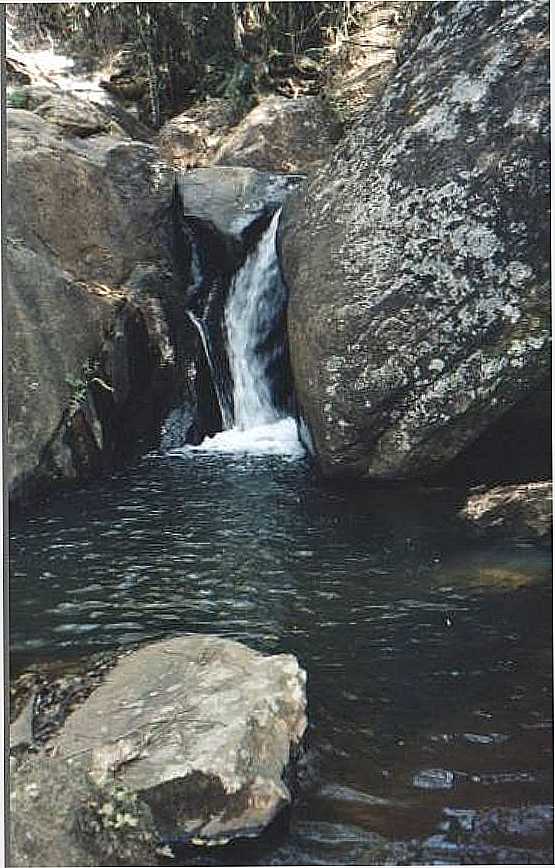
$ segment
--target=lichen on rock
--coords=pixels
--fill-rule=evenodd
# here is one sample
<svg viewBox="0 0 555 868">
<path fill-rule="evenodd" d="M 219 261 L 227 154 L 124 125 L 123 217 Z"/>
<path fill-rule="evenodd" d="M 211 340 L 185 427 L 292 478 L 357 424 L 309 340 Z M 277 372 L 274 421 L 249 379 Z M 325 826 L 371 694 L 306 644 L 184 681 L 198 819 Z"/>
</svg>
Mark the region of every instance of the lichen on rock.
<svg viewBox="0 0 555 868">
<path fill-rule="evenodd" d="M 549 159 L 548 4 L 472 4 L 461 0 L 454 4 L 428 3 L 399 51 L 400 63 L 390 77 L 379 102 L 373 103 L 304 192 L 286 205 L 279 234 L 282 268 L 290 290 L 289 325 L 292 364 L 301 413 L 310 430 L 318 460 L 325 473 L 391 478 L 425 477 L 437 472 L 507 410 L 539 385 L 549 370 L 550 321 L 549 272 Z"/>
</svg>

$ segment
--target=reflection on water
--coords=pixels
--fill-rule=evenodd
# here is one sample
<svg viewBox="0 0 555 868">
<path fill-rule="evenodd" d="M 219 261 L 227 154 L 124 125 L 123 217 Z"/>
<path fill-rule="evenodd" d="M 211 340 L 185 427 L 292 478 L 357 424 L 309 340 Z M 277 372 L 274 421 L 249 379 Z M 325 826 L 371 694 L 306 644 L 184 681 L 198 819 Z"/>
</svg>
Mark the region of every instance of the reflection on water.
<svg viewBox="0 0 555 868">
<path fill-rule="evenodd" d="M 474 543 L 449 519 L 458 500 L 457 492 L 352 487 L 342 490 L 319 482 L 303 461 L 193 453 L 188 457 L 147 457 L 140 465 L 107 482 L 56 497 L 45 513 L 16 523 L 11 533 L 11 638 L 14 670 L 35 659 L 67 656 L 185 632 L 210 632 L 235 638 L 268 652 L 293 651 L 308 671 L 311 733 L 307 767 L 289 833 L 254 849 L 198 858 L 235 864 L 368 864 L 549 862 L 552 790 L 551 633 L 551 568 L 547 552 L 530 546 Z"/>
</svg>

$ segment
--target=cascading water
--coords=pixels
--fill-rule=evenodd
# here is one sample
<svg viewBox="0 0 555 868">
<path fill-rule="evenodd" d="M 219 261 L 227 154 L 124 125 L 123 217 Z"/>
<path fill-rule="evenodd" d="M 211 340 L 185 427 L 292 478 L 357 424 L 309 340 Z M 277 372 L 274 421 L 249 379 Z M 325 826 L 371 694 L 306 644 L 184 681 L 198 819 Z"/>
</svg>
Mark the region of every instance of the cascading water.
<svg viewBox="0 0 555 868">
<path fill-rule="evenodd" d="M 233 418 L 231 422 L 228 413 L 222 414 L 226 430 L 212 437 L 207 438 L 195 449 L 234 452 L 265 452 L 294 455 L 305 454 L 298 437 L 296 422 L 276 405 L 272 371 L 279 363 L 283 348 L 276 336 L 276 323 L 283 311 L 285 300 L 285 290 L 280 275 L 275 246 L 275 240 L 280 213 L 278 209 L 256 246 L 232 279 L 224 314 L 228 356 L 233 386 Z M 197 323 L 206 350 L 208 338 Z"/>
<path fill-rule="evenodd" d="M 208 363 L 210 370 L 213 384 L 221 414 L 223 425 L 225 429 L 232 427 L 233 423 L 233 413 L 222 385 L 221 379 L 218 375 L 214 361 L 214 354 L 210 345 L 209 332 L 205 325 L 192 311 L 188 311 L 188 315 L 199 334 Z"/>
<path fill-rule="evenodd" d="M 228 339 L 228 351 L 233 383 L 234 425 L 239 431 L 276 422 L 281 415 L 275 407 L 271 385 L 267 373 L 268 356 L 264 349 L 264 345 L 269 337 L 278 312 L 284 301 L 283 285 L 279 277 L 275 248 L 275 239 L 280 212 L 277 210 L 257 246 L 233 279 L 225 312 L 225 321 Z"/>
</svg>

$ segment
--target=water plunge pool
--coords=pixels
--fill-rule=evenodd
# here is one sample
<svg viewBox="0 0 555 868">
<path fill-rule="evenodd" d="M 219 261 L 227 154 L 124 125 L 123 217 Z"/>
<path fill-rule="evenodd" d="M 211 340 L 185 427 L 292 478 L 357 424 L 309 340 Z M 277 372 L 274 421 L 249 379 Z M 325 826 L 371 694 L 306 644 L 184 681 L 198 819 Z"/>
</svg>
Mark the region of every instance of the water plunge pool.
<svg viewBox="0 0 555 868">
<path fill-rule="evenodd" d="M 293 651 L 309 674 L 309 749 L 290 826 L 267 841 L 194 857 L 201 864 L 285 864 L 550 863 L 552 810 L 551 568 L 548 550 L 517 543 L 474 542 L 452 519 L 463 493 L 452 490 L 328 485 L 317 478 L 305 459 L 272 455 L 226 454 L 188 449 L 168 455 L 151 455 L 113 478 L 54 496 L 44 513 L 13 521 L 11 532 L 11 641 L 13 674 L 35 661 L 67 658 L 183 633 L 213 633 L 234 638 L 267 652 Z"/>
</svg>

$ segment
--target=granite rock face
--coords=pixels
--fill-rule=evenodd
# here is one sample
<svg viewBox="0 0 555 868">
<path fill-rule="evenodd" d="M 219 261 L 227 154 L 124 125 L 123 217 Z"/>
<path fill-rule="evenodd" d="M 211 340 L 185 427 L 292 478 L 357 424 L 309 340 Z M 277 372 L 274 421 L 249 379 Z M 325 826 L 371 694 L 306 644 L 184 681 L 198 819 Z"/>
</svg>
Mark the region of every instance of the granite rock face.
<svg viewBox="0 0 555 868">
<path fill-rule="evenodd" d="M 256 835 L 291 802 L 291 793 L 286 782 L 293 761 L 300 750 L 306 727 L 305 674 L 292 655 L 265 656 L 231 640 L 199 635 L 152 643 L 120 661 L 109 677 L 67 721 L 55 743 L 57 755 L 70 759 L 75 753 L 89 756 L 89 772 L 99 786 L 111 778 L 148 804 L 161 837 L 167 841 L 225 841 L 235 837 Z"/>
<path fill-rule="evenodd" d="M 187 359 L 178 347 L 189 339 L 194 350 L 197 340 L 183 313 L 173 316 L 174 323 L 183 323 L 183 340 L 176 338 L 177 325 L 168 325 L 168 310 L 180 289 L 173 273 L 169 211 L 174 178 L 171 171 L 160 166 L 155 148 L 147 144 L 100 135 L 84 139 L 62 137 L 56 127 L 29 111 L 8 110 L 8 169 L 6 199 L 6 284 L 4 288 L 8 328 L 8 487 L 15 497 L 57 480 L 93 477 L 120 452 L 133 446 L 131 428 L 155 431 L 169 407 L 171 391 L 176 394 L 187 379 Z"/>
<path fill-rule="evenodd" d="M 550 368 L 549 146 L 548 2 L 426 3 L 399 50 L 400 65 L 388 80 L 380 99 L 369 108 L 303 193 L 286 203 L 280 233 L 280 259 L 290 292 L 289 315 L 290 354 L 300 409 L 320 465 L 326 474 L 395 478 L 428 477 L 441 470 L 475 438 L 544 381 Z"/>
<path fill-rule="evenodd" d="M 461 517 L 479 532 L 498 531 L 505 535 L 520 538 L 534 538 L 550 542 L 552 531 L 552 482 L 537 482 L 527 484 L 497 487 L 471 495 L 460 513 Z"/>
</svg>

